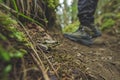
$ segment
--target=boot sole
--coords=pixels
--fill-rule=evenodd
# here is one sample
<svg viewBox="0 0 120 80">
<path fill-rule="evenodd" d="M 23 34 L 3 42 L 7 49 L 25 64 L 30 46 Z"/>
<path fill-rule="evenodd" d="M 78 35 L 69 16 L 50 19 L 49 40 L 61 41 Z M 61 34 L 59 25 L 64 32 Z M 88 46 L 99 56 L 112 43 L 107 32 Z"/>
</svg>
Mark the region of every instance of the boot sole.
<svg viewBox="0 0 120 80">
<path fill-rule="evenodd" d="M 80 38 L 77 38 L 73 36 L 66 34 L 64 34 L 65 37 L 73 41 L 80 43 L 84 45 L 89 46 L 93 44 L 93 41 L 92 40 L 88 40 Z"/>
</svg>

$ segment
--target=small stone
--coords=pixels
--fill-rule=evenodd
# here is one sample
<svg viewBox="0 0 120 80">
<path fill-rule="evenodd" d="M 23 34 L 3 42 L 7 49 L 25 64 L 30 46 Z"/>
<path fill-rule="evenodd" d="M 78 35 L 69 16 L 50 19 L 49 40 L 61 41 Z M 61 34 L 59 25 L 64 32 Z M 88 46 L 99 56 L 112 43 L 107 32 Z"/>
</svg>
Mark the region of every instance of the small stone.
<svg viewBox="0 0 120 80">
<path fill-rule="evenodd" d="M 73 47 L 73 49 L 77 50 L 79 48 L 77 47 Z"/>
<path fill-rule="evenodd" d="M 77 56 L 78 57 L 82 56 L 82 54 L 78 53 Z"/>
</svg>

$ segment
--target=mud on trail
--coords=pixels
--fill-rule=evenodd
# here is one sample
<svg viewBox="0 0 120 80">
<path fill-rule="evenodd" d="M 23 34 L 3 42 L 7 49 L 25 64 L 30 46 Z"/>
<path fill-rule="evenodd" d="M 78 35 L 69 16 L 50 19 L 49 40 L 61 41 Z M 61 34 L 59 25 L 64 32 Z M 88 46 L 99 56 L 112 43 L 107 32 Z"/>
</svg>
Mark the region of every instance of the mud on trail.
<svg viewBox="0 0 120 80">
<path fill-rule="evenodd" d="M 115 36 L 110 35 L 106 34 L 103 33 L 102 37 L 98 38 L 94 41 L 94 44 L 88 47 L 75 42 L 73 42 L 63 37 L 59 38 L 56 33 L 54 36 L 56 40 L 57 38 L 58 43 L 49 45 L 45 44 L 44 46 L 40 44 L 43 42 L 48 38 L 48 39 L 52 39 L 44 30 L 40 29 L 39 30 L 37 26 L 35 29 L 35 24 L 33 28 L 30 24 L 27 29 L 33 40 L 36 44 L 37 46 L 39 45 L 47 56 L 49 60 L 52 64 L 55 69 L 55 70 L 59 77 L 59 79 L 56 77 L 54 71 L 50 69 L 49 65 L 46 61 L 41 54 L 39 55 L 42 59 L 44 64 L 48 69 L 48 73 L 51 80 L 120 80 L 120 38 L 119 34 Z M 23 67 L 25 68 L 26 72 L 24 75 L 22 74 L 26 79 L 27 80 L 42 80 L 42 77 L 40 72 L 35 65 L 31 57 L 32 56 L 26 55 L 21 63 L 23 64 L 24 62 L 24 66 Z M 39 53 L 39 48 L 38 51 Z M 19 74 L 20 76 L 20 73 Z"/>
</svg>

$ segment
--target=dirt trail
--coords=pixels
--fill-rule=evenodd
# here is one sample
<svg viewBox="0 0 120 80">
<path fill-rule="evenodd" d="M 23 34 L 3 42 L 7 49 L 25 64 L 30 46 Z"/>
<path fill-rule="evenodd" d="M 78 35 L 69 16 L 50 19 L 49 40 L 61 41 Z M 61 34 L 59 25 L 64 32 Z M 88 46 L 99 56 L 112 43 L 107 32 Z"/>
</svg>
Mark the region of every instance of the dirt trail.
<svg viewBox="0 0 120 80">
<path fill-rule="evenodd" d="M 51 53 L 56 53 L 52 56 L 54 57 L 55 61 L 59 61 L 60 64 L 61 62 L 61 69 L 64 70 L 65 68 L 66 72 L 65 74 L 70 76 L 66 79 L 63 80 L 67 80 L 100 80 L 120 80 L 120 38 L 115 36 L 111 36 L 104 34 L 103 35 L 103 36 L 99 38 L 94 41 L 94 45 L 89 46 L 89 47 L 82 45 L 78 43 L 73 42 L 66 39 L 63 40 L 60 46 L 59 45 L 55 52 L 54 51 Z M 85 74 L 83 74 L 81 76 L 81 72 Z M 72 76 L 71 77 L 70 75 L 72 74 Z"/>
<path fill-rule="evenodd" d="M 98 38 L 94 41 L 94 45 L 89 46 L 85 46 L 75 42 L 73 42 L 65 38 L 64 37 L 60 38 L 57 37 L 59 42 L 59 46 L 58 44 L 57 46 L 52 48 L 45 52 L 56 71 L 60 77 L 60 79 L 59 80 L 120 80 L 120 36 L 113 36 L 105 34 L 103 34 L 102 37 Z M 45 36 L 44 31 L 39 30 L 35 25 L 32 25 L 33 27 L 30 26 L 28 30 L 33 40 L 38 44 L 40 44 L 41 41 L 44 41 L 44 37 L 42 36 Z M 28 76 L 27 80 L 41 80 L 39 71 L 35 69 L 36 70 L 32 69 L 33 70 L 28 71 L 27 76 Z M 27 65 L 24 66 L 29 69 L 31 66 L 35 66 L 34 65 L 30 57 L 26 56 L 28 57 L 25 57 L 25 62 L 23 63 Z M 58 80 L 54 75 L 54 72 L 51 70 L 49 70 L 49 75 L 51 79 L 52 80 Z M 48 65 L 44 59 L 43 57 L 43 61 L 46 66 L 47 68 L 48 66 Z M 56 34 L 55 36 L 57 36 Z M 38 51 L 39 53 L 39 50 Z"/>
</svg>

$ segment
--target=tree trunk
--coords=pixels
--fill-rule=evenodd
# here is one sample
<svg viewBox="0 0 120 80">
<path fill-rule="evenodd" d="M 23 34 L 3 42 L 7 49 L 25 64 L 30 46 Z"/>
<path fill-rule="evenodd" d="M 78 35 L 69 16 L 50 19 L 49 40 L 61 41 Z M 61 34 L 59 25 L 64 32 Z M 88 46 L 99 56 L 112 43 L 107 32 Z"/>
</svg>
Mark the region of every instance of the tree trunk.
<svg viewBox="0 0 120 80">
<path fill-rule="evenodd" d="M 59 22 L 57 22 L 57 21 L 55 9 L 52 9 L 50 8 L 46 5 L 45 15 L 48 21 L 47 25 L 45 29 L 50 32 L 53 33 L 57 33 L 61 34 L 61 30 L 62 32 L 61 27 Z"/>
</svg>

